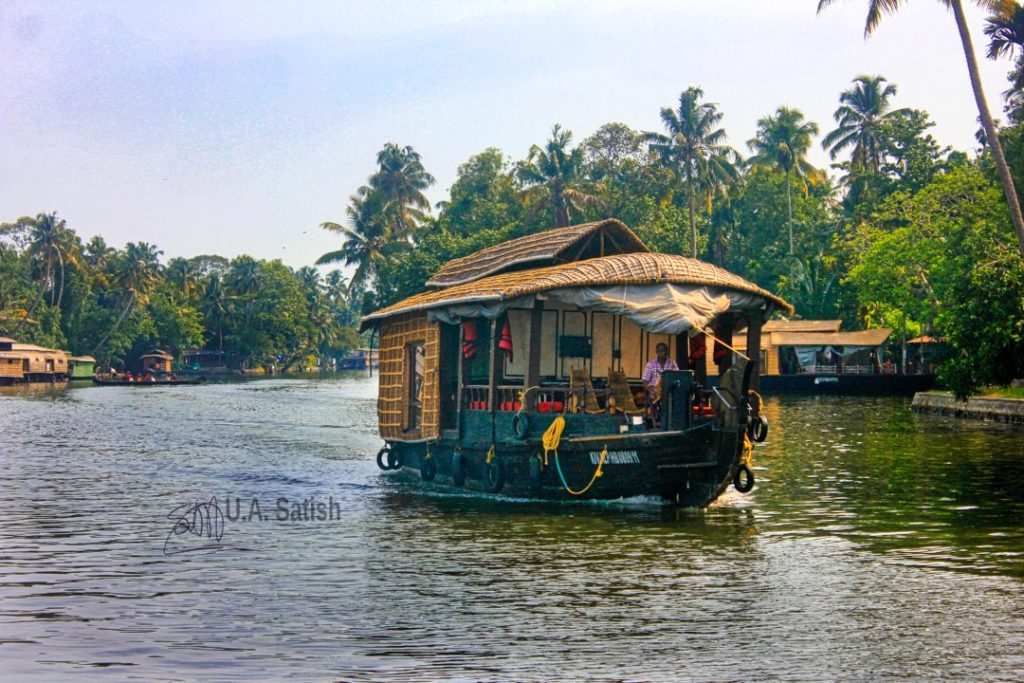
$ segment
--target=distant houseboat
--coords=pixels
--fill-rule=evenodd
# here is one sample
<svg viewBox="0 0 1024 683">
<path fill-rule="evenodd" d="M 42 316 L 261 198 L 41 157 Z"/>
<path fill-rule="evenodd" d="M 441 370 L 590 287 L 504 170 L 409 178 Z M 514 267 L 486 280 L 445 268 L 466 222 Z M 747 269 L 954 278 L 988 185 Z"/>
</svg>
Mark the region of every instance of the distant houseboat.
<svg viewBox="0 0 1024 683">
<path fill-rule="evenodd" d="M 363 317 L 362 328 L 375 328 L 380 335 L 379 428 L 386 445 L 377 456 L 378 465 L 453 486 L 517 496 L 554 499 L 653 496 L 687 507 L 703 507 L 718 498 L 731 483 L 744 492 L 754 485 L 749 460 L 753 442 L 767 437 L 767 422 L 759 412 L 757 359 L 718 353 L 718 387 L 710 387 L 703 359 L 686 369 L 703 351 L 704 331 L 714 331 L 714 344 L 732 348 L 733 331 L 743 327 L 750 347 L 758 348 L 762 324 L 774 311 L 793 312 L 784 300 L 721 268 L 686 257 L 653 253 L 620 221 L 608 220 L 553 230 L 507 242 L 448 263 L 425 284 L 433 289 Z M 641 378 L 662 343 L 681 370 L 664 370 L 660 382 L 645 390 Z"/>
<path fill-rule="evenodd" d="M 95 369 L 96 359 L 90 356 L 68 356 L 68 378 L 71 380 L 88 380 L 92 379 L 95 373 Z"/>
<path fill-rule="evenodd" d="M 365 370 L 369 367 L 374 368 L 379 368 L 379 349 L 360 348 L 349 352 L 338 364 L 338 369 L 351 370 Z"/>
<path fill-rule="evenodd" d="M 12 339 L 0 337 L 0 383 L 9 384 L 25 382 L 51 382 L 67 380 L 68 375 L 68 360 L 65 352 L 35 345 L 18 343 Z"/>
<path fill-rule="evenodd" d="M 232 372 L 233 360 L 233 355 L 224 351 L 190 348 L 182 351 L 182 367 L 191 372 L 201 372 L 205 374 L 228 374 Z"/>
<path fill-rule="evenodd" d="M 174 357 L 170 354 L 162 350 L 157 349 L 140 357 L 141 372 L 152 372 L 155 374 L 164 374 L 171 373 L 173 369 L 173 363 Z"/>
<path fill-rule="evenodd" d="M 931 388 L 935 379 L 932 373 L 901 374 L 896 364 L 885 361 L 891 330 L 882 328 L 842 332 L 840 320 L 774 320 L 764 324 L 760 347 L 761 389 L 773 393 L 831 393 L 880 395 L 893 394 L 911 394 Z M 736 350 L 745 353 L 748 349 L 742 337 L 735 345 Z"/>
</svg>

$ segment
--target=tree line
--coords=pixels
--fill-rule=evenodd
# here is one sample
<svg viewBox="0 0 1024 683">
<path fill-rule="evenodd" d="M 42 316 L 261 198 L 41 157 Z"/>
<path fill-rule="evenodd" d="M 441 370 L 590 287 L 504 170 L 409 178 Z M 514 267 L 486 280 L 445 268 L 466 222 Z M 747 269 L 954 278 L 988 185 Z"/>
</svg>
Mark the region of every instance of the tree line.
<svg viewBox="0 0 1024 683">
<path fill-rule="evenodd" d="M 242 368 L 319 364 L 358 345 L 354 329 L 357 313 L 349 308 L 348 279 L 337 269 L 324 276 L 314 266 L 293 270 L 278 260 L 258 260 L 244 254 L 233 259 L 209 254 L 160 262 L 161 250 L 142 241 L 116 249 L 97 236 L 85 242 L 55 213 L 43 213 L 0 225 L 0 336 L 96 357 L 102 363 L 122 365 L 157 345 L 176 353 L 193 346 L 226 353 Z"/>
<path fill-rule="evenodd" d="M 944 0 L 959 27 L 980 116 L 979 148 L 962 152 L 941 145 L 928 131 L 934 125 L 926 110 L 897 106 L 898 87 L 879 74 L 859 75 L 839 95 L 832 123 L 826 127 L 806 119 L 800 109 L 783 105 L 762 117 L 742 150 L 730 145 L 719 106 L 697 85 L 681 91 L 677 102 L 660 110 L 661 131 L 639 131 L 621 123 L 608 123 L 575 145 L 573 132 L 555 124 L 548 139 L 516 161 L 497 148 L 488 148 L 461 164 L 447 198 L 431 209 L 424 193 L 435 181 L 413 148 L 386 144 L 370 179 L 350 197 L 347 224 L 323 223 L 345 239 L 340 249 L 324 255 L 317 263 L 342 263 L 353 269 L 352 290 L 365 312 L 416 293 L 445 262 L 499 242 L 553 227 L 612 217 L 625 221 L 654 250 L 696 257 L 721 266 L 787 298 L 804 318 L 841 318 L 849 327 L 884 326 L 894 330 L 897 343 L 924 334 L 947 340 L 950 349 L 939 376 L 961 396 L 1024 375 L 1024 228 L 1019 216 L 1016 188 L 1024 178 L 1024 10 L 1014 1 L 980 2 L 992 12 L 986 26 L 990 57 L 1010 56 L 1016 60 L 1005 97 L 1008 125 L 997 128 L 984 99 L 960 0 Z M 897 0 L 869 0 L 865 36 L 902 3 Z M 834 161 L 829 169 L 814 168 L 807 153 L 819 143 Z M 832 1 L 820 0 L 819 12 Z"/>
</svg>

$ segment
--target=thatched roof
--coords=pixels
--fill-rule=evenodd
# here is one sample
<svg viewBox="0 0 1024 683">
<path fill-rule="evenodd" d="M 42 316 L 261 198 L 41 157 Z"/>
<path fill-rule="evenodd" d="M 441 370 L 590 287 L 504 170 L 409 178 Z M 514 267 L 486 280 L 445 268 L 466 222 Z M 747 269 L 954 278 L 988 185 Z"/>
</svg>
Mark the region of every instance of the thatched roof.
<svg viewBox="0 0 1024 683">
<path fill-rule="evenodd" d="M 859 331 L 835 332 L 775 332 L 771 334 L 771 343 L 775 346 L 878 346 L 884 343 L 891 334 L 891 330 L 882 328 Z"/>
<path fill-rule="evenodd" d="M 450 261 L 425 283 L 427 287 L 449 287 L 467 283 L 490 275 L 526 268 L 536 268 L 608 255 L 647 252 L 648 248 L 627 226 L 618 220 L 607 220 L 555 229 L 505 242 L 484 249 L 467 256 Z"/>
<path fill-rule="evenodd" d="M 654 253 L 633 253 L 608 256 L 530 270 L 493 275 L 479 280 L 441 290 L 421 293 L 364 317 L 360 328 L 364 329 L 386 318 L 405 313 L 456 304 L 475 302 L 497 302 L 560 288 L 628 284 L 690 284 L 714 286 L 760 296 L 787 312 L 792 312 L 792 306 L 782 299 L 746 280 L 719 267 L 686 257 Z"/>
</svg>

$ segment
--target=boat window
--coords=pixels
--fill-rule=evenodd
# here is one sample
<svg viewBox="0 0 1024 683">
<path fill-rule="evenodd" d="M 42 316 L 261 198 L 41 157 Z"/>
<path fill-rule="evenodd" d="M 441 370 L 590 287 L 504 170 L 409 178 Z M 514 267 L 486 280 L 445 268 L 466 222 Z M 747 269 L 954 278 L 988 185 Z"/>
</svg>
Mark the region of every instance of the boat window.
<svg viewBox="0 0 1024 683">
<path fill-rule="evenodd" d="M 405 431 L 414 431 L 420 429 L 422 418 L 422 407 L 424 384 L 425 351 L 423 342 L 414 342 L 407 345 L 406 350 L 406 375 L 407 401 L 408 409 L 406 413 Z"/>
</svg>

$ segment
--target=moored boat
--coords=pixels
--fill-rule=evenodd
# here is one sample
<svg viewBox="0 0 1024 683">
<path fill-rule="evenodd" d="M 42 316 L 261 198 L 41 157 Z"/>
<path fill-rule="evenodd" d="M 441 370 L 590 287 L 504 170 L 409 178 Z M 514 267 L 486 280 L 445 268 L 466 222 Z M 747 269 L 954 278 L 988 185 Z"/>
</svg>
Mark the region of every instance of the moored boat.
<svg viewBox="0 0 1024 683">
<path fill-rule="evenodd" d="M 786 301 L 721 268 L 686 257 L 653 253 L 622 222 L 607 221 L 561 228 L 507 242 L 448 263 L 425 284 L 432 289 L 363 317 L 362 329 L 374 327 L 380 335 L 379 430 L 386 443 L 377 456 L 378 466 L 440 483 L 498 494 L 550 499 L 655 496 L 688 507 L 702 507 L 717 499 L 731 483 L 744 492 L 754 485 L 749 462 L 753 443 L 767 437 L 767 421 L 760 413 L 758 359 L 731 352 L 733 331 L 745 328 L 747 348 L 759 348 L 761 326 L 774 311 L 793 311 Z M 703 357 L 705 338 L 715 343 L 719 386 L 710 386 Z M 660 382 L 644 385 L 651 359 L 660 345 L 666 347 L 658 356 Z"/>
<path fill-rule="evenodd" d="M 160 386 L 197 385 L 206 381 L 206 377 L 168 379 L 134 380 L 130 381 L 124 379 L 106 378 L 95 376 L 92 378 L 94 384 L 100 386 L 124 386 L 135 387 Z"/>
</svg>

